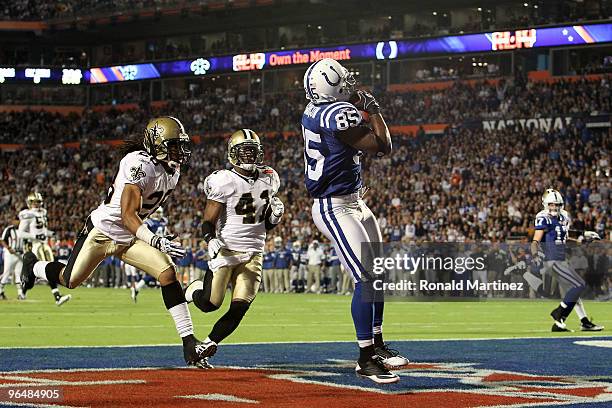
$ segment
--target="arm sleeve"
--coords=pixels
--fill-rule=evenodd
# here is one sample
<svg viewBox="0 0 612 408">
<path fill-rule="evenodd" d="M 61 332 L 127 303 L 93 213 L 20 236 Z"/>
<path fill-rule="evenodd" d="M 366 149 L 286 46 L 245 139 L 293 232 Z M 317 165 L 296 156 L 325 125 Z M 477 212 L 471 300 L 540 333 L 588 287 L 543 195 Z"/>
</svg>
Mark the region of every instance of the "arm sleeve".
<svg viewBox="0 0 612 408">
<path fill-rule="evenodd" d="M 219 173 L 214 173 L 207 177 L 204 183 L 204 191 L 207 199 L 222 203 L 226 203 L 231 196 L 233 191 L 231 181 L 226 178 L 222 172 L 217 172 Z"/>
<path fill-rule="evenodd" d="M 320 119 L 320 124 L 321 128 L 329 130 L 333 132 L 346 130 L 351 127 L 357 127 L 363 124 L 363 118 L 359 110 L 351 104 L 347 102 L 338 102 L 330 105 L 322 112 Z"/>
<path fill-rule="evenodd" d="M 33 239 L 35 238 L 34 234 L 33 234 L 29 232 L 30 226 L 31 223 L 33 219 L 29 214 L 22 212 L 19 214 L 20 224 L 19 222 L 18 232 L 21 238 L 24 239 Z"/>
<path fill-rule="evenodd" d="M 8 227 L 4 229 L 1 238 L 1 240 L 8 244 L 9 236 L 9 227 Z"/>
</svg>

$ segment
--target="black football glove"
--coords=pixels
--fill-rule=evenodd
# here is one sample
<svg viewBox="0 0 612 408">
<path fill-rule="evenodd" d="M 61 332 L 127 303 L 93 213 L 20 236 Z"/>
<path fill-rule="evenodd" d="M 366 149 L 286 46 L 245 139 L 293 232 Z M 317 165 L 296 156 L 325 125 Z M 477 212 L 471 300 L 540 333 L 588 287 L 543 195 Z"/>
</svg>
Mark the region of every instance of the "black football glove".
<svg viewBox="0 0 612 408">
<path fill-rule="evenodd" d="M 375 114 L 379 114 L 381 110 L 380 106 L 373 95 L 365 91 L 358 90 L 353 98 L 357 100 L 352 104 L 360 110 L 364 111 L 371 115 Z"/>
</svg>

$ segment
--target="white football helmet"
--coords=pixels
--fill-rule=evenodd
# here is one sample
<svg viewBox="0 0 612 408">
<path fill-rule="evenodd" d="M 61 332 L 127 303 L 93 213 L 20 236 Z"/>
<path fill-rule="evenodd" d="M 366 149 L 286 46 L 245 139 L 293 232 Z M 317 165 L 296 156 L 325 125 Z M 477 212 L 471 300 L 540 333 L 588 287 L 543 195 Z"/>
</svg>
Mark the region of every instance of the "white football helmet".
<svg viewBox="0 0 612 408">
<path fill-rule="evenodd" d="M 151 214 L 150 218 L 157 221 L 161 221 L 164 215 L 164 211 L 162 207 L 158 207 L 156 211 L 152 214 Z"/>
<path fill-rule="evenodd" d="M 353 92 L 356 82 L 354 77 L 348 70 L 335 60 L 330 58 L 325 58 L 310 65 L 304 76 L 304 87 L 307 99 L 316 104 L 340 101 L 347 101 Z"/>
<path fill-rule="evenodd" d="M 544 211 L 548 212 L 551 216 L 557 216 L 563 208 L 564 202 L 562 195 L 555 189 L 550 188 L 545 191 L 542 197 L 542 203 L 544 207 Z M 551 205 L 555 205 L 555 207 L 551 208 Z"/>
</svg>

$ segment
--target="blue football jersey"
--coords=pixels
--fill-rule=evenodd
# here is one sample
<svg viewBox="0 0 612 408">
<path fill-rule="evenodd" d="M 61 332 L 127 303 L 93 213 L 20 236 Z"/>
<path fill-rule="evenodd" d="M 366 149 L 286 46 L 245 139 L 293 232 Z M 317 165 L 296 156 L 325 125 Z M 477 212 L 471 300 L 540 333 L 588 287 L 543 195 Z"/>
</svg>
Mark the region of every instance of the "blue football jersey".
<svg viewBox="0 0 612 408">
<path fill-rule="evenodd" d="M 310 103 L 306 108 L 302 118 L 302 126 L 304 142 L 305 172 L 305 184 L 310 195 L 314 198 L 321 198 L 351 194 L 359 190 L 362 186 L 360 156 L 362 152 L 345 144 L 336 137 L 337 132 L 345 130 L 351 127 L 361 126 L 363 121 L 361 113 L 351 104 L 347 102 L 335 102 L 317 105 Z"/>
<path fill-rule="evenodd" d="M 545 231 L 541 241 L 541 245 L 546 257 L 546 261 L 561 261 L 565 260 L 566 254 L 566 241 L 569 230 L 570 220 L 568 213 L 566 211 L 562 211 L 555 217 L 544 211 L 540 211 L 536 216 L 535 223 L 535 229 Z"/>
<path fill-rule="evenodd" d="M 167 226 L 168 222 L 166 218 L 165 217 L 160 220 L 155 220 L 151 218 L 147 218 L 144 222 L 146 223 L 149 230 L 155 234 L 161 236 L 167 235 Z"/>
</svg>

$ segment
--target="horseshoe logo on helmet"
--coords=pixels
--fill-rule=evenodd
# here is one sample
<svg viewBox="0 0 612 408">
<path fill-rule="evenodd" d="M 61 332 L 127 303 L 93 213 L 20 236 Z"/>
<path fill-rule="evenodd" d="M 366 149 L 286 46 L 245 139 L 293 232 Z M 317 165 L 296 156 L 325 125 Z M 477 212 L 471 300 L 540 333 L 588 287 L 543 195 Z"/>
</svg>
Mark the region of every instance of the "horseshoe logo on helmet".
<svg viewBox="0 0 612 408">
<path fill-rule="evenodd" d="M 337 81 L 333 82 L 331 81 L 325 72 L 321 72 L 324 77 L 327 83 L 331 86 L 336 86 L 340 84 L 341 80 L 342 79 L 340 75 L 335 69 L 333 66 L 330 66 L 330 68 L 338 77 Z"/>
</svg>

